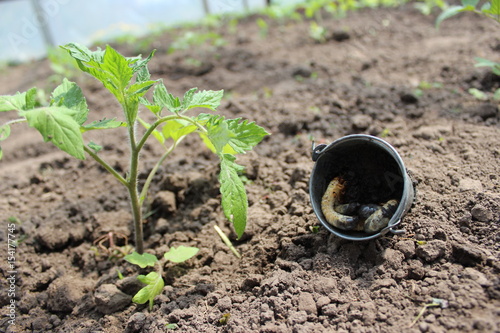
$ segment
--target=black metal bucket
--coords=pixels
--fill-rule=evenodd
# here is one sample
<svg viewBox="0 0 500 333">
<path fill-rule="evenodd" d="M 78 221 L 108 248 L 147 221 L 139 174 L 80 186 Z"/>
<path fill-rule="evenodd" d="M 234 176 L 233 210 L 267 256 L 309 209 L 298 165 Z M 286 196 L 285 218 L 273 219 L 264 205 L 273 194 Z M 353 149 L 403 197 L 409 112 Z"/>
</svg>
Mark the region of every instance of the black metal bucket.
<svg viewBox="0 0 500 333">
<path fill-rule="evenodd" d="M 377 137 L 359 134 L 342 137 L 327 146 L 323 144 L 313 147 L 312 158 L 315 162 L 309 183 L 310 197 L 314 212 L 324 227 L 337 236 L 349 240 L 362 241 L 377 238 L 389 232 L 396 234 L 405 233 L 403 229 L 397 229 L 403 217 L 409 210 L 413 202 L 415 193 L 412 181 L 399 154 L 389 143 Z M 329 184 L 336 177 L 342 177 L 345 181 L 345 202 L 357 202 L 361 204 L 382 203 L 395 198 L 398 202 L 397 206 L 387 225 L 377 232 L 369 233 L 363 231 L 343 230 L 329 223 L 323 213 L 321 206 L 322 199 Z"/>
</svg>

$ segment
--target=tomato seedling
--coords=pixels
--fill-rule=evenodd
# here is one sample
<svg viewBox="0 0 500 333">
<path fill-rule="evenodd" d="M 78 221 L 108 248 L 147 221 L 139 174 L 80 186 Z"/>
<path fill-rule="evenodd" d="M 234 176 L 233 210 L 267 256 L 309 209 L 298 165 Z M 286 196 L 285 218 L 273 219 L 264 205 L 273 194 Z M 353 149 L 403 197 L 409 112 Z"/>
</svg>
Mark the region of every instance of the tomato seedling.
<svg viewBox="0 0 500 333">
<path fill-rule="evenodd" d="M 45 142 L 50 142 L 70 155 L 83 160 L 87 155 L 91 157 L 114 176 L 128 191 L 133 218 L 136 251 L 140 254 L 144 252 L 142 218 L 142 207 L 149 187 L 158 168 L 168 156 L 188 134 L 195 132 L 199 134 L 204 144 L 220 158 L 220 172 L 219 177 L 222 207 L 225 215 L 233 224 L 236 234 L 241 237 L 246 227 L 248 203 L 244 185 L 239 175 L 244 168 L 236 163 L 236 155 L 250 150 L 269 134 L 261 127 L 252 122 L 240 119 L 226 119 L 222 116 L 204 113 L 191 116 L 186 112 L 197 107 L 215 111 L 219 105 L 223 96 L 223 91 L 200 91 L 196 88 L 191 89 L 185 93 L 182 99 L 169 93 L 161 80 L 152 80 L 147 66 L 154 54 L 154 50 L 147 58 L 137 57 L 125 57 L 109 46 L 102 50 L 92 51 L 82 45 L 71 43 L 61 47 L 76 60 L 79 69 L 100 81 L 119 103 L 123 111 L 123 122 L 113 118 L 105 118 L 87 124 L 89 109 L 81 89 L 76 83 L 63 79 L 62 83 L 53 90 L 48 104 L 39 97 L 43 93 L 35 88 L 14 95 L 0 96 L 0 111 L 17 111 L 19 117 L 0 126 L 0 142 L 8 137 L 13 125 L 24 122 L 39 131 Z M 130 160 L 127 172 L 123 175 L 104 160 L 100 153 L 102 146 L 93 142 L 85 143 L 83 136 L 87 131 L 121 128 L 125 128 L 128 134 L 129 154 Z M 149 173 L 145 183 L 139 192 L 138 182 L 140 153 L 146 142 L 152 135 L 166 148 L 164 153 Z M 145 106 L 155 116 L 155 121 L 150 124 L 139 117 L 139 105 Z M 152 102 L 145 98 L 145 94 L 152 89 Z M 146 129 L 141 132 L 137 129 L 138 125 L 143 125 Z M 2 154 L 0 147 L 0 159 Z"/>
<path fill-rule="evenodd" d="M 149 310 L 152 310 L 154 298 L 161 293 L 164 287 L 164 281 L 162 277 L 163 269 L 163 262 L 158 260 L 156 256 L 148 253 L 139 254 L 135 252 L 124 257 L 125 260 L 142 268 L 151 267 L 157 267 L 157 271 L 153 271 L 146 275 L 139 275 L 137 278 L 143 283 L 147 285 L 140 290 L 139 290 L 133 298 L 132 301 L 138 304 L 143 304 L 149 301 Z M 181 263 L 191 258 L 198 253 L 199 249 L 194 247 L 179 246 L 178 248 L 172 248 L 164 254 L 164 259 L 176 263 Z"/>
</svg>

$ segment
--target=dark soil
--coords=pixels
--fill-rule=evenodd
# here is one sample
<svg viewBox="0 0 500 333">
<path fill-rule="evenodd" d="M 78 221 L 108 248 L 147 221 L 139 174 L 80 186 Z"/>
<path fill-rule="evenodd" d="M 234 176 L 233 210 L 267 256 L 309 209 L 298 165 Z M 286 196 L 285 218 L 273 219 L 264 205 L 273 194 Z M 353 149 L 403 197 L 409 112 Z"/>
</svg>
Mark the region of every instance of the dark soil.
<svg viewBox="0 0 500 333">
<path fill-rule="evenodd" d="M 131 217 L 124 188 L 93 161 L 71 159 L 23 125 L 14 126 L 12 136 L 2 143 L 4 158 L 0 163 L 0 239 L 3 245 L 0 286 L 1 332 L 165 332 L 167 324 L 176 324 L 181 332 L 500 332 L 499 220 L 500 216 L 500 139 L 498 101 L 474 99 L 466 90 L 476 88 L 492 94 L 500 82 L 484 68 L 474 68 L 474 57 L 500 60 L 500 26 L 471 13 L 444 22 L 439 30 L 434 29 L 434 16 L 425 17 L 409 6 L 396 9 L 362 10 L 340 20 L 327 20 L 325 24 L 334 35 L 325 44 L 318 44 L 308 37 L 308 22 L 271 23 L 268 38 L 260 37 L 254 17 L 241 21 L 235 34 L 221 28 L 226 45 L 220 48 L 202 47 L 165 55 L 173 35 L 160 36 L 151 47 L 159 49 L 150 66 L 155 78 L 162 77 L 167 87 L 178 96 L 192 87 L 227 91 L 219 112 L 226 116 L 250 118 L 272 133 L 253 152 L 238 158 L 246 168 L 249 201 L 248 230 L 238 241 L 220 209 L 217 160 L 194 136 L 182 143 L 156 177 L 151 194 L 152 215 L 146 220 L 147 251 L 159 257 L 172 246 L 185 245 L 200 247 L 198 255 L 183 264 L 164 266 L 167 287 L 155 300 L 153 311 L 129 301 L 139 287 L 134 276 L 144 272 L 121 260 L 108 260 L 91 249 L 95 240 L 108 232 L 130 234 Z M 405 235 L 388 235 L 368 242 L 351 242 L 335 237 L 320 225 L 311 207 L 307 186 L 313 166 L 311 158 L 311 135 L 319 143 L 328 143 L 352 132 L 382 136 L 397 149 L 418 185 L 417 201 L 402 223 Z M 10 94 L 35 86 L 53 88 L 47 60 L 1 70 L 0 94 Z M 120 117 L 118 105 L 99 84 L 86 77 L 76 78 L 86 93 L 93 120 L 112 114 Z M 90 134 L 87 140 L 106 144 L 102 156 L 117 168 L 127 169 L 126 137 L 119 129 Z M 16 236 L 25 238 L 15 252 L 15 298 L 8 297 L 7 218 L 17 217 Z M 219 238 L 212 226 L 218 225 L 232 238 L 243 259 L 237 259 Z M 152 140 L 141 161 L 145 171 L 150 169 L 161 151 Z M 447 301 L 447 306 L 428 307 L 413 326 L 418 313 L 435 298 Z M 16 325 L 8 325 L 10 300 L 15 300 Z M 120 47 L 128 55 L 136 55 L 136 48 Z M 428 89 L 415 90 L 421 82 L 432 83 Z M 14 116 L 2 113 L 1 123 Z M 119 281 L 117 269 L 126 277 Z"/>
</svg>

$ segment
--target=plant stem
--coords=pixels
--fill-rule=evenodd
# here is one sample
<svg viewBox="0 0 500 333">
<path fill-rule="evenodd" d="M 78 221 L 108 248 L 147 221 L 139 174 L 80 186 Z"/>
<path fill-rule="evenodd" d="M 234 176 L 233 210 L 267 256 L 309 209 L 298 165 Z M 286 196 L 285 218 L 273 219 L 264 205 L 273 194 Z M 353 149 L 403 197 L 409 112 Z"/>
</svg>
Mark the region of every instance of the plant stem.
<svg viewBox="0 0 500 333">
<path fill-rule="evenodd" d="M 10 125 L 23 122 L 27 122 L 27 119 L 25 118 L 21 118 L 17 119 L 11 120 L 5 123 L 4 125 Z"/>
<path fill-rule="evenodd" d="M 84 150 L 96 161 L 109 172 L 121 183 L 125 186 L 128 187 L 128 183 L 115 169 L 102 159 L 88 147 L 84 145 Z"/>
<path fill-rule="evenodd" d="M 129 194 L 133 217 L 134 223 L 134 230 L 136 251 L 140 254 L 142 254 L 144 250 L 143 239 L 142 212 L 142 206 L 139 199 L 137 185 L 138 187 L 138 165 L 140 148 L 136 145 L 135 128 L 134 124 L 129 124 L 128 128 L 129 132 L 130 150 L 130 164 L 129 175 L 127 181 L 127 187 Z"/>
<path fill-rule="evenodd" d="M 160 166 L 168 156 L 175 148 L 176 147 L 178 142 L 174 142 L 174 143 L 161 157 L 150 172 L 142 189 L 140 195 L 139 199 L 142 206 L 147 195 L 147 194 L 150 184 L 152 181 L 156 173 Z"/>
<path fill-rule="evenodd" d="M 229 239 L 216 224 L 214 227 L 214 228 L 219 235 L 223 241 L 230 249 L 233 253 L 238 259 L 241 259 L 241 255 L 240 254 L 233 245 Z"/>
</svg>

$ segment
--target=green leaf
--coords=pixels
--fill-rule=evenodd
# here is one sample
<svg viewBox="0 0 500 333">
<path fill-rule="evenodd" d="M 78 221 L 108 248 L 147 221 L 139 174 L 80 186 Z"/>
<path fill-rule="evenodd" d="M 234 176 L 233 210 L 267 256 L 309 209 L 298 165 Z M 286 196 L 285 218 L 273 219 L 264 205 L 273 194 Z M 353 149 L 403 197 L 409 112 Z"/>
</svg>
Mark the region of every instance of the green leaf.
<svg viewBox="0 0 500 333">
<path fill-rule="evenodd" d="M 180 263 L 185 261 L 191 258 L 197 254 L 199 250 L 198 248 L 194 247 L 190 247 L 182 246 L 182 245 L 177 248 L 172 247 L 169 251 L 164 254 L 165 259 L 175 263 Z"/>
<path fill-rule="evenodd" d="M 92 130 L 107 129 L 111 129 L 121 127 L 126 127 L 126 123 L 121 121 L 117 121 L 116 118 L 110 119 L 103 118 L 102 120 L 94 121 L 92 123 L 84 125 L 81 128 L 82 132 L 84 132 Z"/>
<path fill-rule="evenodd" d="M 36 128 L 42 135 L 45 142 L 53 142 L 58 148 L 79 159 L 85 159 L 84 148 L 84 144 L 79 124 L 74 118 L 78 119 L 78 111 L 64 107 L 44 107 L 22 112 L 22 115 L 26 117 L 29 126 Z"/>
<path fill-rule="evenodd" d="M 156 81 L 142 81 L 144 82 L 139 82 L 132 85 L 126 90 L 127 97 L 138 96 L 136 97 L 141 97 L 153 86 Z"/>
<path fill-rule="evenodd" d="M 0 161 L 2 159 L 3 155 L 3 151 L 0 145 Z"/>
<path fill-rule="evenodd" d="M 155 104 L 151 104 L 146 98 L 140 97 L 139 100 L 139 102 L 145 106 L 147 108 L 154 114 L 158 116 L 159 116 L 160 112 L 161 112 L 162 108 L 161 106 Z"/>
<path fill-rule="evenodd" d="M 495 91 L 493 96 L 494 100 L 500 101 L 500 88 Z"/>
<path fill-rule="evenodd" d="M 500 63 L 483 58 L 479 57 L 475 57 L 474 59 L 476 62 L 475 67 L 490 67 L 493 73 L 500 76 Z"/>
<path fill-rule="evenodd" d="M 87 63 L 97 62 L 97 63 L 101 62 L 104 55 L 104 51 L 99 48 L 98 47 L 96 51 L 92 51 L 86 47 L 77 43 L 70 43 L 60 47 L 69 52 L 70 56 L 77 60 L 78 64 Z"/>
<path fill-rule="evenodd" d="M 241 118 L 229 120 L 225 120 L 224 117 L 218 116 L 210 116 L 205 125 L 207 129 L 207 134 L 206 138 L 203 133 L 201 136 L 207 147 L 218 154 L 222 153 L 236 155 L 234 154 L 243 153 L 250 150 L 262 140 L 264 136 L 270 134 L 261 127 L 252 122 L 249 123 L 247 120 L 241 121 Z"/>
<path fill-rule="evenodd" d="M 36 88 L 31 88 L 26 92 L 26 96 L 25 101 L 26 102 L 24 110 L 29 110 L 35 108 L 36 106 L 40 106 L 40 105 L 37 100 L 37 96 L 38 92 Z"/>
<path fill-rule="evenodd" d="M 155 263 L 159 260 L 154 255 L 147 253 L 140 254 L 134 251 L 134 252 L 125 256 L 124 259 L 130 263 L 140 266 L 142 268 L 144 268 L 148 266 L 154 267 Z"/>
<path fill-rule="evenodd" d="M 487 94 L 485 92 L 481 91 L 476 88 L 471 88 L 467 91 L 477 99 L 482 100 L 487 100 L 488 98 Z"/>
<path fill-rule="evenodd" d="M 91 142 L 88 143 L 88 147 L 92 149 L 96 153 L 97 153 L 102 150 L 103 147 L 102 146 L 95 143 L 91 141 Z"/>
<path fill-rule="evenodd" d="M 196 89 L 197 88 L 193 88 L 186 93 L 183 99 L 182 104 L 182 110 L 185 111 L 194 108 L 198 107 L 207 108 L 215 111 L 220 104 L 221 100 L 223 96 L 223 90 L 215 91 L 203 91 L 195 93 Z"/>
<path fill-rule="evenodd" d="M 22 93 L 18 92 L 14 95 L 10 96 L 8 95 L 0 96 L 0 111 L 24 110 L 25 110 L 26 104 L 26 92 Z"/>
<path fill-rule="evenodd" d="M 164 282 L 161 276 L 156 272 L 150 272 L 147 276 L 141 275 L 137 276 L 138 280 L 148 285 L 137 292 L 137 294 L 133 297 L 132 301 L 138 304 L 143 304 L 149 301 L 149 310 L 152 310 L 154 298 L 161 293 L 164 287 Z"/>
<path fill-rule="evenodd" d="M 209 120 L 206 125 L 208 138 L 213 146 L 217 154 L 222 153 L 224 148 L 235 135 L 232 131 L 229 130 L 228 125 L 223 116 L 217 116 L 212 116 Z"/>
<path fill-rule="evenodd" d="M 174 323 L 170 323 L 165 325 L 165 329 L 175 330 L 178 329 L 178 325 Z"/>
<path fill-rule="evenodd" d="M 137 81 L 137 82 L 141 82 L 149 80 L 150 77 L 149 72 L 147 69 L 147 65 L 154 55 L 156 51 L 157 50 L 153 50 L 146 59 L 142 59 L 141 54 L 137 57 L 133 58 L 130 58 L 134 61 L 131 61 L 131 66 L 134 73 L 138 72 Z M 145 69 L 147 73 L 145 77 L 145 72 L 139 73 Z"/>
<path fill-rule="evenodd" d="M 241 121 L 241 118 L 237 118 L 239 119 L 227 120 L 228 129 L 236 135 L 230 139 L 229 144 L 237 153 L 242 153 L 250 150 L 259 143 L 266 135 L 270 134 L 254 122 L 248 122 L 247 120 Z"/>
<path fill-rule="evenodd" d="M 491 0 L 490 2 L 486 2 L 481 9 L 482 12 L 486 14 L 490 14 L 494 17 L 493 18 L 500 22 L 500 0 Z"/>
<path fill-rule="evenodd" d="M 6 139 L 10 136 L 11 130 L 10 126 L 7 124 L 3 124 L 5 125 L 0 126 L 0 141 L 2 141 Z"/>
<path fill-rule="evenodd" d="M 87 119 L 88 112 L 89 112 L 86 100 L 80 88 L 76 83 L 68 81 L 65 77 L 62 83 L 52 92 L 50 106 L 64 107 L 78 111 L 74 117 L 78 124 L 83 124 Z"/>
<path fill-rule="evenodd" d="M 32 88 L 27 91 L 22 93 L 18 92 L 14 95 L 8 95 L 0 96 L 0 112 L 5 111 L 10 111 L 15 110 L 19 111 L 32 109 L 40 105 L 38 98 L 38 91 L 36 88 Z"/>
<path fill-rule="evenodd" d="M 149 81 L 151 77 L 150 73 L 146 65 L 145 67 L 141 67 L 137 72 L 136 82 L 142 82 Z"/>
<path fill-rule="evenodd" d="M 479 2 L 479 0 L 462 0 L 461 2 L 463 7 L 476 7 Z"/>
<path fill-rule="evenodd" d="M 192 132 L 196 131 L 197 127 L 189 122 L 181 120 L 170 120 L 163 126 L 162 131 L 163 137 L 166 139 L 172 138 L 176 142 L 181 138 L 191 133 Z"/>
<path fill-rule="evenodd" d="M 219 176 L 220 185 L 222 207 L 226 218 L 233 223 L 235 231 L 239 238 L 242 236 L 246 227 L 248 203 L 246 192 L 243 183 L 238 174 L 242 167 L 236 164 L 234 156 L 227 154 L 220 154 L 221 164 L 221 170 Z"/>
<path fill-rule="evenodd" d="M 170 112 L 177 113 L 180 109 L 181 103 L 179 99 L 168 92 L 163 82 L 160 82 L 155 88 L 153 95 L 153 102 L 157 105 L 161 107 L 167 108 Z"/>
<path fill-rule="evenodd" d="M 463 11 L 464 11 L 464 7 L 462 6 L 450 6 L 445 10 L 437 17 L 435 25 L 438 28 L 442 22 L 446 19 L 450 18 L 458 14 Z"/>
</svg>

